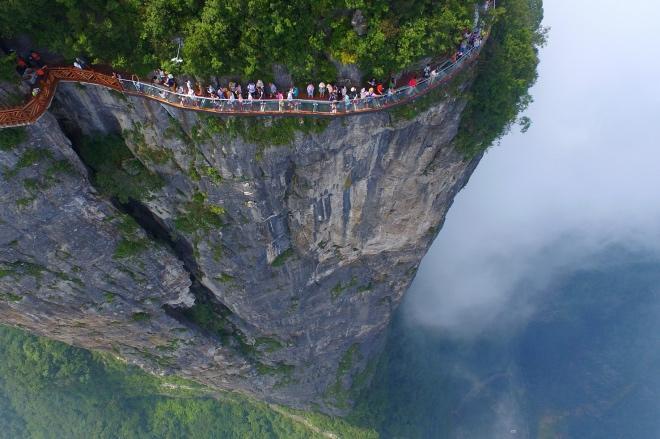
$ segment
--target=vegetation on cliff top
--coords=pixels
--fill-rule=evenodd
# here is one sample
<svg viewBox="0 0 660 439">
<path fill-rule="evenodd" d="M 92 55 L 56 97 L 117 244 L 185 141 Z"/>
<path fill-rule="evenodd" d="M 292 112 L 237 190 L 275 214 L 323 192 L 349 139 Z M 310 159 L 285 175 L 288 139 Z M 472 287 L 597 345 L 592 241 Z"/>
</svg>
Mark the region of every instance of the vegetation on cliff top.
<svg viewBox="0 0 660 439">
<path fill-rule="evenodd" d="M 482 51 L 476 78 L 474 84 L 468 92 L 468 105 L 463 114 L 457 142 L 459 149 L 468 157 L 477 156 L 505 134 L 518 119 L 524 130 L 529 126 L 529 118 L 517 118 L 533 100 L 528 90 L 537 80 L 538 48 L 545 43 L 545 31 L 541 26 L 543 12 L 541 0 L 503 0 L 497 3 L 500 7 L 488 43 Z"/>
<path fill-rule="evenodd" d="M 222 75 L 259 76 L 266 80 L 270 78 L 274 62 L 286 66 L 296 79 L 333 80 L 336 73 L 330 60 L 334 58 L 344 63 L 357 63 L 365 73 L 383 77 L 391 71 L 396 71 L 425 56 L 442 54 L 454 48 L 462 30 L 472 24 L 475 2 L 462 0 L 445 0 L 441 3 L 431 0 L 370 0 L 246 0 L 238 1 L 216 0 L 32 0 L 28 6 L 25 2 L 10 0 L 3 3 L 3 12 L 0 16 L 0 36 L 9 37 L 27 33 L 35 39 L 36 44 L 71 57 L 86 54 L 95 62 L 103 62 L 138 73 L 145 73 L 171 59 L 177 52 L 177 37 L 183 37 L 181 70 L 201 76 Z M 365 19 L 359 36 L 351 23 L 355 10 L 360 10 Z"/>
</svg>

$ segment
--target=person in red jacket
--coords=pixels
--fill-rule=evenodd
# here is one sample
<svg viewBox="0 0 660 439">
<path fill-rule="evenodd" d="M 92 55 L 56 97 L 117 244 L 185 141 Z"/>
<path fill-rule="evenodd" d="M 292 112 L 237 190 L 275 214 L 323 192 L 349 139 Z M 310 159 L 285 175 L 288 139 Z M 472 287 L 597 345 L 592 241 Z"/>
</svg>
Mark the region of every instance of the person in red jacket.
<svg viewBox="0 0 660 439">
<path fill-rule="evenodd" d="M 417 83 L 417 79 L 414 75 L 408 82 L 408 85 L 410 88 L 408 92 L 409 95 L 411 95 L 415 94 L 416 90 Z"/>
<path fill-rule="evenodd" d="M 28 67 L 28 65 L 25 60 L 21 56 L 17 57 L 17 72 L 22 76 L 25 72 Z"/>
</svg>

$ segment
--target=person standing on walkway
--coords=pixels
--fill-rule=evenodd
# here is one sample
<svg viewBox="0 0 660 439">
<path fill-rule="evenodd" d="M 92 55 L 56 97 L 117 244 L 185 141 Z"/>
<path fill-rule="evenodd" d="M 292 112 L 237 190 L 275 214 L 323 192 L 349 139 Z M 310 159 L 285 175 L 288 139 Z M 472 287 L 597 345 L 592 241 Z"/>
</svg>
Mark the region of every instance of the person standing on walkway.
<svg viewBox="0 0 660 439">
<path fill-rule="evenodd" d="M 312 98 L 314 97 L 314 85 L 311 83 L 310 82 L 307 86 L 307 97 L 311 99 Z"/>
<path fill-rule="evenodd" d="M 172 74 L 168 74 L 165 83 L 165 85 L 171 89 L 173 91 L 175 91 L 176 86 L 176 82 L 173 75 Z"/>
<path fill-rule="evenodd" d="M 431 73 L 431 68 L 430 64 L 427 64 L 424 68 L 423 72 L 424 78 L 429 78 Z"/>
<path fill-rule="evenodd" d="M 319 85 L 319 94 L 320 98 L 323 98 L 325 95 L 326 88 L 326 84 L 324 82 L 320 82 Z"/>
<path fill-rule="evenodd" d="M 235 110 L 234 109 L 235 100 L 235 96 L 234 93 L 230 91 L 229 94 L 229 106 L 231 111 Z"/>
<path fill-rule="evenodd" d="M 189 87 L 187 92 L 188 100 L 189 105 L 194 105 L 196 102 L 195 97 L 195 93 L 194 88 L 190 87 Z M 190 81 L 187 82 L 190 83 Z"/>
<path fill-rule="evenodd" d="M 294 95 L 293 88 L 290 88 L 287 95 L 288 107 L 291 110 L 293 110 L 293 105 Z"/>
<path fill-rule="evenodd" d="M 388 88 L 387 92 L 386 101 L 388 103 L 390 103 L 394 101 L 394 89 L 392 88 Z"/>
</svg>

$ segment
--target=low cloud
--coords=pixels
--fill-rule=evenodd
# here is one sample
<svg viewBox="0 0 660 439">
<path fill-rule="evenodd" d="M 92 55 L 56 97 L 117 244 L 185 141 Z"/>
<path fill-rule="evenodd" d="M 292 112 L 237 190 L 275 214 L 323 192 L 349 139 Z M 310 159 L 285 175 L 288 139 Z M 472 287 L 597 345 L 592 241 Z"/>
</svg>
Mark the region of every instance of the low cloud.
<svg viewBox="0 0 660 439">
<path fill-rule="evenodd" d="M 655 42 L 655 17 L 660 16 L 660 4 L 650 0 L 638 0 L 635 5 L 611 0 L 590 0 L 578 3 L 568 0 L 555 0 L 545 4 L 547 25 L 552 26 L 549 45 L 541 51 L 540 80 L 532 93 L 536 100 L 528 112 L 534 123 L 527 135 L 511 134 L 486 155 L 467 187 L 458 197 L 443 229 L 424 261 L 406 301 L 405 312 L 410 321 L 444 330 L 449 334 L 468 337 L 503 328 L 514 328 L 534 313 L 537 295 L 560 277 L 593 262 L 594 256 L 610 246 L 657 251 L 660 246 L 660 143 L 657 124 L 660 105 L 660 83 L 655 76 L 660 66 L 660 50 Z"/>
</svg>

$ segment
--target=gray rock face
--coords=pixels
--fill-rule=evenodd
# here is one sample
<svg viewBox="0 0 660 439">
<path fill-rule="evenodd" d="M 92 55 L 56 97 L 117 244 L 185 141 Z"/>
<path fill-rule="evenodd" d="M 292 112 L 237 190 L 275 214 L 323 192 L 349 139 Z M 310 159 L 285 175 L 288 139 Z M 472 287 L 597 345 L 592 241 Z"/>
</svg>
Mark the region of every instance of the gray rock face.
<svg viewBox="0 0 660 439">
<path fill-rule="evenodd" d="M 315 403 L 327 412 L 341 412 L 347 407 L 346 390 L 377 352 L 392 314 L 412 280 L 419 263 L 442 224 L 455 195 L 466 182 L 478 161 L 466 161 L 452 147 L 464 101 L 448 97 L 410 121 L 398 121 L 388 112 L 333 120 L 312 130 L 300 119 L 222 119 L 179 110 L 139 98 L 125 97 L 94 86 L 62 85 L 50 114 L 28 129 L 29 140 L 11 151 L 0 151 L 2 173 L 0 225 L 0 321 L 88 348 L 109 350 L 154 372 L 179 374 L 218 388 L 241 391 L 270 401 L 303 408 Z M 123 132 L 129 148 L 144 165 L 164 179 L 163 187 L 140 200 L 137 219 L 142 226 L 125 234 L 130 218 L 96 192 L 85 169 L 55 120 L 92 138 L 100 133 Z M 195 302 L 212 301 L 227 308 L 216 320 L 231 328 L 229 336 L 220 336 L 185 311 Z M 212 210 L 222 216 L 222 225 L 183 226 L 185 220 Z M 117 255 L 123 240 L 146 242 L 139 254 L 123 258 Z M 41 151 L 40 159 L 13 172 L 27 151 Z M 165 240 L 154 240 L 149 225 L 156 224 Z M 57 162 L 65 171 L 48 171 Z M 191 288 L 191 275 L 200 288 Z M 30 178 L 45 184 L 26 184 Z"/>
</svg>

